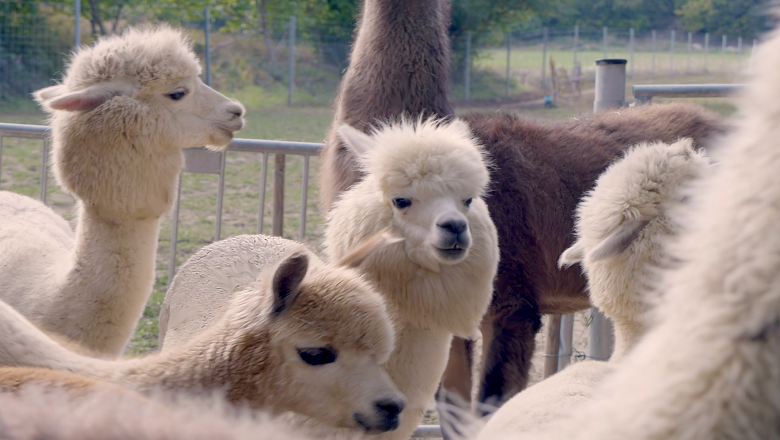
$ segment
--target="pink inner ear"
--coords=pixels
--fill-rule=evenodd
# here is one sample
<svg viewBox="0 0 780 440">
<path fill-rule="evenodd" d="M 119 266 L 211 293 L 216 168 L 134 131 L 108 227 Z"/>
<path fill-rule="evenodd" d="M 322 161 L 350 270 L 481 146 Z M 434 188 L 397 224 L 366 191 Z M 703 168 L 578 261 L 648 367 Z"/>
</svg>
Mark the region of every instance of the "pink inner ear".
<svg viewBox="0 0 780 440">
<path fill-rule="evenodd" d="M 66 95 L 55 99 L 48 103 L 51 108 L 56 110 L 75 111 L 85 111 L 94 109 L 112 97 L 112 94 L 97 94 L 84 91 Z"/>
</svg>

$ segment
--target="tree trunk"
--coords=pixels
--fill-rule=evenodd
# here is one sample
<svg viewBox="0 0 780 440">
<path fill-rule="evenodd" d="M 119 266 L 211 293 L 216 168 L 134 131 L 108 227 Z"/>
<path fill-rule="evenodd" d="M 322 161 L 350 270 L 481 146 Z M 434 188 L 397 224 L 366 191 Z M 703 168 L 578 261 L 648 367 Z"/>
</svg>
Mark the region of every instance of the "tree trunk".
<svg viewBox="0 0 780 440">
<path fill-rule="evenodd" d="M 117 32 L 118 22 L 121 16 L 121 12 L 123 7 L 125 3 L 125 0 L 120 0 L 118 5 L 117 8 L 116 13 L 112 27 L 112 34 L 114 34 Z"/>
<path fill-rule="evenodd" d="M 270 59 L 273 60 L 276 58 L 275 50 L 271 36 L 270 30 L 268 27 L 266 16 L 266 0 L 255 0 L 258 16 L 260 23 L 261 30 L 263 37 Z"/>
<path fill-rule="evenodd" d="M 100 17 L 99 8 L 97 2 L 99 0 L 89 0 L 90 5 L 91 9 L 91 15 L 92 31 L 95 35 L 97 27 L 100 31 L 100 35 L 106 35 L 106 31 L 104 26 Z"/>
</svg>

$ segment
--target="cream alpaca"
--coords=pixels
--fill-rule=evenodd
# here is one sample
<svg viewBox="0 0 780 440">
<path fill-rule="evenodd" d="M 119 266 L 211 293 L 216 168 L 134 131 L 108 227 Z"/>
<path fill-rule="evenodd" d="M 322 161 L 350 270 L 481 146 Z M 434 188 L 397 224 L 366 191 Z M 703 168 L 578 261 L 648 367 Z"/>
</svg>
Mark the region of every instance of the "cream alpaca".
<svg viewBox="0 0 780 440">
<path fill-rule="evenodd" d="M 0 392 L 0 434 L 4 440 L 199 440 L 272 440 L 315 440 L 298 433 L 293 428 L 266 414 L 254 414 L 244 411 L 235 411 L 221 404 L 219 399 L 173 399 L 169 396 L 159 396 L 149 399 L 119 387 L 103 384 L 74 393 L 72 387 L 89 381 L 71 374 L 39 369 L 0 368 L 0 386 L 4 384 L 7 375 L 31 380 L 12 392 Z"/>
<path fill-rule="evenodd" d="M 52 166 L 58 183 L 78 199 L 78 223 L 75 236 L 58 216 L 35 200 L 5 192 L 0 193 L 0 280 L 3 299 L 47 331 L 60 334 L 106 356 L 120 356 L 152 289 L 160 215 L 168 211 L 175 197 L 177 178 L 183 163 L 182 148 L 205 145 L 224 148 L 232 138 L 232 133 L 242 128 L 244 107 L 207 87 L 198 77 L 200 65 L 183 33 L 164 26 L 149 30 L 129 30 L 121 36 L 105 37 L 92 47 L 80 48 L 73 56 L 62 83 L 36 92 L 36 98 L 51 115 L 53 134 Z"/>
<path fill-rule="evenodd" d="M 340 259 L 355 244 L 389 226 L 404 238 L 403 242 L 388 246 L 369 256 L 360 267 L 367 278 L 375 283 L 387 302 L 398 329 L 397 346 L 384 368 L 408 400 L 408 414 L 398 431 L 386 434 L 381 438 L 404 439 L 409 437 L 433 397 L 446 364 L 452 335 L 467 337 L 474 334 L 491 299 L 493 279 L 498 261 L 498 245 L 495 229 L 482 196 L 489 177 L 482 150 L 465 124 L 457 120 L 447 123 L 430 120 L 416 123 L 406 121 L 378 128 L 371 137 L 348 126 L 342 126 L 340 132 L 345 142 L 360 159 L 366 178 L 342 194 L 330 212 L 325 235 L 326 252 L 331 259 Z"/>
<path fill-rule="evenodd" d="M 0 365 L 44 367 L 71 372 L 124 385 L 146 394 L 158 389 L 194 392 L 223 391 L 229 401 L 280 412 L 295 411 L 334 426 L 359 427 L 369 432 L 395 429 L 405 402 L 380 364 L 387 360 L 394 346 L 394 335 L 384 301 L 353 269 L 322 264 L 300 246 L 274 266 L 265 270 L 255 282 L 235 295 L 227 311 L 208 328 L 186 344 L 165 353 L 121 361 L 107 361 L 81 356 L 69 351 L 52 341 L 8 305 L 0 301 Z"/>
<path fill-rule="evenodd" d="M 692 188 L 687 206 L 680 209 L 679 224 L 686 225 L 681 237 L 666 249 L 679 264 L 662 274 L 663 301 L 656 309 L 654 326 L 625 358 L 616 372 L 601 386 L 592 399 L 564 421 L 543 431 L 503 436 L 497 439 L 699 440 L 710 439 L 779 439 L 780 435 L 780 291 L 780 143 L 780 85 L 776 79 L 780 63 L 780 32 L 775 31 L 756 53 L 754 74 L 740 103 L 736 129 L 712 149 L 715 165 L 711 173 Z"/>
<path fill-rule="evenodd" d="M 498 410 L 480 433 L 480 439 L 490 440 L 509 433 L 527 431 L 553 421 L 561 420 L 577 405 L 590 399 L 596 386 L 617 368 L 620 361 L 646 331 L 645 316 L 655 299 L 648 298 L 658 267 L 664 261 L 663 243 L 680 230 L 666 212 L 667 208 L 680 199 L 680 187 L 703 173 L 710 164 L 702 152 L 694 150 L 691 139 L 684 139 L 670 145 L 663 143 L 641 144 L 627 150 L 623 158 L 614 163 L 599 177 L 593 190 L 586 194 L 577 209 L 576 233 L 578 240 L 560 256 L 560 264 L 569 265 L 580 262 L 588 279 L 591 302 L 615 322 L 616 347 L 609 362 L 590 361 L 578 363 L 516 395 Z"/>
</svg>

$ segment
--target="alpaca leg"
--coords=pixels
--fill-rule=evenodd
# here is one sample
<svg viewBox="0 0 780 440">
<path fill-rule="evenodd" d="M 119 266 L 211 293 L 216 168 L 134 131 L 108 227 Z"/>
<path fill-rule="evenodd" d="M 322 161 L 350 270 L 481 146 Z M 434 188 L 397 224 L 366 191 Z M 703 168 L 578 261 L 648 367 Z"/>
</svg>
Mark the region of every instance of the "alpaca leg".
<svg viewBox="0 0 780 440">
<path fill-rule="evenodd" d="M 541 316 L 537 308 L 533 307 L 517 309 L 503 319 L 496 319 L 492 321 L 492 338 L 488 339 L 483 332 L 483 353 L 484 360 L 479 394 L 479 402 L 494 407 L 498 407 L 527 386 L 531 360 L 535 346 L 535 336 L 541 327 Z M 489 412 L 486 408 L 479 411 L 483 415 Z"/>
<path fill-rule="evenodd" d="M 473 342 L 462 338 L 454 337 L 451 344 L 447 366 L 442 377 L 440 387 L 437 393 L 437 409 L 444 439 L 449 440 L 454 433 L 456 437 L 461 437 L 456 426 L 461 422 L 459 414 L 463 411 L 470 412 L 472 376 L 471 375 Z"/>
</svg>

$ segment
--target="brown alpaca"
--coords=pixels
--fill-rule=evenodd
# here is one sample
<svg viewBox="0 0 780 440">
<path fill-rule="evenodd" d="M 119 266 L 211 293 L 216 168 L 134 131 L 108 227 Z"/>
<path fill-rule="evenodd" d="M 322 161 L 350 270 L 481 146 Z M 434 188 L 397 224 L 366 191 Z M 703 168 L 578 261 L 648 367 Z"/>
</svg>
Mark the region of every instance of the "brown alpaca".
<svg viewBox="0 0 780 440">
<path fill-rule="evenodd" d="M 364 131 L 379 121 L 385 121 L 404 112 L 414 115 L 449 117 L 454 114 L 448 98 L 449 76 L 449 40 L 447 32 L 450 11 L 447 2 L 412 0 L 368 0 L 364 5 L 351 55 L 350 66 L 341 83 L 334 120 L 322 151 L 321 203 L 324 210 L 329 210 L 338 195 L 361 177 L 337 130 L 343 123 Z"/>
<path fill-rule="evenodd" d="M 624 149 L 639 142 L 658 140 L 670 143 L 682 137 L 692 137 L 697 145 L 706 146 L 705 137 L 722 130 L 719 118 L 697 106 L 675 104 L 626 109 L 558 123 L 529 122 L 505 115 L 473 115 L 463 118 L 493 158 L 490 190 L 486 201 L 498 231 L 501 254 L 493 301 L 481 327 L 484 340 L 484 364 L 478 399 L 499 404 L 526 386 L 535 336 L 541 325 L 541 315 L 568 313 L 590 306 L 585 290 L 586 280 L 577 268 L 557 269 L 557 258 L 573 241 L 573 220 L 577 202 L 604 169 Z M 394 63 L 381 72 L 350 67 L 341 85 L 335 121 L 361 120 L 365 129 L 377 115 L 393 118 L 404 112 L 417 116 L 422 106 L 409 105 L 399 109 L 382 100 L 389 92 L 376 86 L 378 77 L 391 77 L 404 68 L 406 60 L 417 59 L 416 49 L 422 44 L 442 59 L 448 59 L 449 41 L 446 37 L 449 9 L 447 0 L 419 0 L 418 11 L 387 0 L 367 0 L 352 56 L 353 65 L 380 65 L 392 49 Z M 360 179 L 348 150 L 330 145 L 324 151 L 321 184 L 324 209 L 328 209 L 336 194 Z M 468 343 L 455 338 L 450 355 L 450 364 L 442 379 L 444 388 L 469 399 Z M 448 67 L 435 62 L 428 67 L 441 67 L 420 78 L 431 81 L 415 88 L 426 92 L 420 97 L 435 103 L 447 100 Z M 438 33 L 429 29 L 407 37 L 416 43 L 405 46 L 390 40 L 367 40 L 366 35 L 389 35 L 393 30 L 375 29 L 381 25 L 396 25 L 395 31 L 415 32 L 418 28 L 404 25 L 425 20 L 419 16 L 422 10 L 437 12 L 428 18 L 429 26 L 438 26 Z M 374 104 L 368 111 L 342 105 L 355 99 Z M 394 22 L 373 17 L 383 9 L 394 10 Z"/>
</svg>

